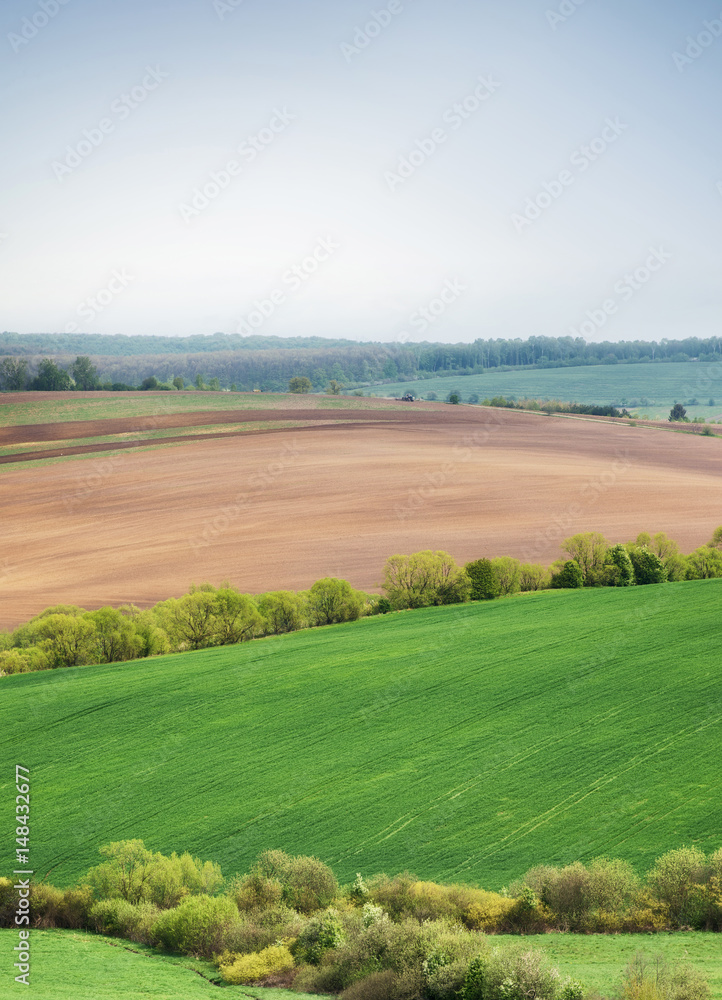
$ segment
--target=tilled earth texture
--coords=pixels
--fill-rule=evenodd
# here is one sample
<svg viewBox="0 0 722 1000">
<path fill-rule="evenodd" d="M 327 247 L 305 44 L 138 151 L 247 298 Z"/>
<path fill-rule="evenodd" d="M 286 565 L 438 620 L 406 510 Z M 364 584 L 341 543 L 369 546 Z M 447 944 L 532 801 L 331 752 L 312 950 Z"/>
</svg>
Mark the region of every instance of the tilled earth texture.
<svg viewBox="0 0 722 1000">
<path fill-rule="evenodd" d="M 257 407 L 44 423 L 0 428 L 0 448 L 14 457 L 33 447 L 29 459 L 64 456 L 60 461 L 0 466 L 3 542 L 0 558 L 0 627 L 13 627 L 52 605 L 70 603 L 92 608 L 131 601 L 143 607 L 186 591 L 190 583 L 229 581 L 248 593 L 305 588 L 322 576 L 343 577 L 360 589 L 379 590 L 386 557 L 426 549 L 447 549 L 459 562 L 505 554 L 546 565 L 561 555 L 560 540 L 578 531 L 601 530 L 612 542 L 631 540 L 641 531 L 666 531 L 686 552 L 706 542 L 722 519 L 722 443 L 719 438 L 670 433 L 660 429 L 476 407 L 346 400 L 344 406 L 321 408 L 304 399 L 271 408 L 265 399 Z M 198 432 L 180 439 L 171 431 L 191 427 Z M 170 436 L 141 440 L 149 430 Z M 75 456 L 74 448 L 103 450 Z M 113 442 L 88 444 L 88 439 L 110 438 Z M 258 428 L 259 421 L 286 426 Z"/>
</svg>

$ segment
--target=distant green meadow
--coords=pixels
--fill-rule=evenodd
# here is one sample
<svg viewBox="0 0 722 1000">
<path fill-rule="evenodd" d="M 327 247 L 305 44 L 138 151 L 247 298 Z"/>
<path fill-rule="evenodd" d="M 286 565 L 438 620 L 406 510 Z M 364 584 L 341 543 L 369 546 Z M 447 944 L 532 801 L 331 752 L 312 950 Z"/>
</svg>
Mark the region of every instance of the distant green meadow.
<svg viewBox="0 0 722 1000">
<path fill-rule="evenodd" d="M 674 402 L 688 403 L 692 399 L 698 399 L 699 404 L 687 406 L 690 419 L 700 415 L 707 420 L 722 420 L 722 364 L 688 362 L 684 363 L 631 364 L 515 371 L 486 371 L 483 375 L 453 376 L 376 386 L 364 391 L 379 396 L 398 396 L 410 391 L 422 397 L 433 391 L 441 401 L 452 391 L 459 392 L 465 403 L 471 394 L 478 394 L 480 400 L 497 396 L 521 398 L 557 399 L 562 401 L 606 405 L 631 406 L 639 416 L 651 419 L 666 419 Z M 714 399 L 714 406 L 709 405 L 709 399 Z"/>
<path fill-rule="evenodd" d="M 31 854 L 34 871 L 58 885 L 71 884 L 96 862 L 101 844 L 139 837 L 155 852 L 185 851 L 220 863 L 225 875 L 247 870 L 262 849 L 318 855 L 344 882 L 361 873 L 414 871 L 420 878 L 467 881 L 495 890 L 537 863 L 561 864 L 606 855 L 625 858 L 643 873 L 663 851 L 689 843 L 710 851 L 722 846 L 722 690 L 718 665 L 722 579 L 622 589 L 541 592 L 492 602 L 403 612 L 226 647 L 132 662 L 11 676 L 0 680 L 0 755 L 7 764 L 0 782 L 5 802 L 11 798 L 15 762 L 31 769 Z M 0 838 L 0 872 L 13 870 L 14 844 Z"/>
<path fill-rule="evenodd" d="M 74 421 L 91 421 L 116 418 L 149 417 L 186 412 L 284 408 L 299 397 L 284 393 L 254 393 L 198 391 L 194 392 L 137 392 L 98 393 L 90 395 L 71 392 L 59 392 L 48 398 L 28 399 L 25 393 L 21 402 L 15 393 L 0 393 L 0 427 Z M 378 408 L 379 404 L 351 396 L 338 397 L 318 395 L 304 397 L 312 409 L 361 409 L 365 407 Z M 299 410 L 299 420 L 303 420 L 303 409 Z"/>
</svg>

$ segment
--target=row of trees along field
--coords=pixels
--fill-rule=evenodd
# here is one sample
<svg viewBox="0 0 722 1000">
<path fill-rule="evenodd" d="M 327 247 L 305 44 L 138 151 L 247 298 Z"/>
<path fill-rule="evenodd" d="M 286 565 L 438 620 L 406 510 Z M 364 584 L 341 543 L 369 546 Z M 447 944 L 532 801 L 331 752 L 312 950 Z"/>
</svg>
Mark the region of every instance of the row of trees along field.
<svg viewBox="0 0 722 1000">
<path fill-rule="evenodd" d="M 193 587 L 183 598 L 166 600 L 145 611 L 132 604 L 90 611 L 64 604 L 49 608 L 12 632 L 0 632 L 0 676 L 83 664 L 120 662 L 154 655 L 234 644 L 263 636 L 284 634 L 304 628 L 357 620 L 363 616 L 399 610 L 486 600 L 550 588 L 623 587 L 696 579 L 722 578 L 722 525 L 715 530 L 710 541 L 686 556 L 666 534 L 640 534 L 634 542 L 613 545 L 597 531 L 577 534 L 563 541 L 564 555 L 550 567 L 527 563 L 511 557 L 481 558 L 460 567 L 449 553 L 427 551 L 389 557 L 384 568 L 384 596 L 370 595 L 354 589 L 346 580 L 323 578 L 305 592 L 277 591 L 252 597 L 225 583 L 220 589 L 209 584 Z"/>
<path fill-rule="evenodd" d="M 684 928 L 722 930 L 722 849 L 708 857 L 696 847 L 685 847 L 662 854 L 642 880 L 625 860 L 601 858 L 560 867 L 539 864 L 499 893 L 464 885 L 420 881 L 414 875 L 357 877 L 353 883 L 340 887 L 332 870 L 317 858 L 270 850 L 261 853 L 249 872 L 224 880 L 219 865 L 184 854 L 167 856 L 149 851 L 141 840 L 125 840 L 101 848 L 102 862 L 90 870 L 77 886 L 62 890 L 45 883 L 32 883 L 29 914 L 36 927 L 68 927 L 117 936 L 167 951 L 205 957 L 215 962 L 225 983 L 280 984 L 311 992 L 341 993 L 344 1000 L 573 1000 L 589 995 L 583 983 L 563 979 L 549 967 L 541 953 L 487 935 L 539 933 L 550 930 L 645 933 Z M 622 981 L 622 1000 L 705 1000 L 710 995 L 704 979 L 692 968 L 655 968 L 646 976 L 634 967 Z M 12 879 L 0 878 L 0 926 L 10 926 L 17 902 Z"/>
<path fill-rule="evenodd" d="M 193 386 L 199 377 L 205 381 L 215 377 L 225 389 L 234 385 L 244 390 L 284 391 L 289 379 L 297 374 L 310 378 L 314 389 L 321 390 L 332 378 L 346 386 L 433 377 L 442 374 L 476 374 L 488 369 L 524 367 L 547 368 L 642 362 L 718 361 L 722 356 L 722 338 L 592 343 L 573 337 L 530 337 L 526 339 L 478 339 L 470 344 L 359 343 L 342 339 L 249 337 L 221 334 L 204 337 L 177 338 L 47 334 L 23 335 L 0 333 L 0 387 L 9 390 L 32 388 L 65 378 L 50 369 L 48 362 L 66 374 L 71 383 L 57 388 L 82 388 L 136 386 L 151 376 L 169 387 L 178 376 Z M 78 380 L 73 370 L 82 358 L 95 370 L 97 385 L 88 385 L 87 367 Z"/>
</svg>

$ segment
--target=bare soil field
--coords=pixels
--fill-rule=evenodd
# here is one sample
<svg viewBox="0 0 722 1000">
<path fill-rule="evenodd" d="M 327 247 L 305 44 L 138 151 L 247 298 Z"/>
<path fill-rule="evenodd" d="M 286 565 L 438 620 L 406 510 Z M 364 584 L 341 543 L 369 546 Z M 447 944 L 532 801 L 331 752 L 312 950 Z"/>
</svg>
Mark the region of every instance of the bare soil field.
<svg viewBox="0 0 722 1000">
<path fill-rule="evenodd" d="M 505 554 L 547 564 L 559 556 L 561 538 L 578 531 L 600 530 L 612 541 L 626 541 L 642 530 L 668 532 L 687 552 L 706 541 L 722 519 L 722 446 L 719 439 L 665 433 L 652 429 L 483 408 L 398 406 L 398 412 L 381 413 L 374 408 L 318 413 L 318 425 L 189 440 L 153 450 L 124 450 L 34 467 L 4 466 L 0 474 L 4 544 L 0 560 L 0 627 L 12 627 L 51 605 L 68 602 L 90 608 L 132 601 L 144 607 L 186 591 L 191 582 L 228 580 L 250 593 L 282 588 L 301 589 L 323 576 L 340 576 L 362 589 L 378 590 L 387 555 L 429 548 L 449 550 L 459 561 Z M 110 420 L 83 426 L 83 436 L 109 433 Z M 289 419 L 286 408 L 264 411 L 264 420 Z M 301 419 L 307 425 L 314 419 L 305 405 Z M 71 438 L 67 421 L 57 437 Z"/>
</svg>

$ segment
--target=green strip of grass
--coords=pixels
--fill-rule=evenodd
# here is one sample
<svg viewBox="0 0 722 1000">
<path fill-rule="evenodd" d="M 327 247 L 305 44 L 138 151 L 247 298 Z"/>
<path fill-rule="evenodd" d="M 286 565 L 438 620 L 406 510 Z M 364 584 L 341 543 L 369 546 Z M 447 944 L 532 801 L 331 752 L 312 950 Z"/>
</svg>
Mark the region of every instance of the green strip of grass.
<svg viewBox="0 0 722 1000">
<path fill-rule="evenodd" d="M 722 998 L 722 942 L 719 934 L 700 932 L 651 934 L 649 935 L 605 935 L 557 934 L 532 935 L 525 939 L 530 945 L 543 949 L 552 963 L 558 967 L 562 976 L 569 976 L 606 995 L 614 994 L 618 989 L 624 968 L 640 953 L 649 961 L 661 954 L 667 963 L 689 963 L 699 970 L 709 984 L 713 999 Z"/>
<path fill-rule="evenodd" d="M 351 396 L 333 397 L 318 395 L 299 396 L 281 393 L 179 392 L 156 394 L 142 392 L 132 393 L 98 394 L 96 398 L 80 398 L 73 392 L 58 393 L 49 399 L 14 402 L 11 394 L 4 396 L 0 394 L 0 427 L 83 420 L 93 421 L 101 419 L 143 417 L 201 411 L 244 409 L 260 410 L 280 408 L 298 405 L 301 419 L 305 408 L 320 409 L 373 409 L 386 408 L 394 404 L 377 399 L 366 399 Z"/>
</svg>

